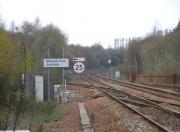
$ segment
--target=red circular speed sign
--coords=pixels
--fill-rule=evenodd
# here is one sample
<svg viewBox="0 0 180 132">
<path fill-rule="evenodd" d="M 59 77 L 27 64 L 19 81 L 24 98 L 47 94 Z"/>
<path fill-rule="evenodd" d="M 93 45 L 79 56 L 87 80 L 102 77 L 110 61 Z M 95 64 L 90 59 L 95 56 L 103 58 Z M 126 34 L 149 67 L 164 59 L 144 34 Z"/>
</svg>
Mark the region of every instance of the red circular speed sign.
<svg viewBox="0 0 180 132">
<path fill-rule="evenodd" d="M 73 68 L 76 73 L 82 73 L 84 71 L 85 67 L 84 63 L 80 62 L 76 62 L 76 64 L 75 62 Z"/>
</svg>

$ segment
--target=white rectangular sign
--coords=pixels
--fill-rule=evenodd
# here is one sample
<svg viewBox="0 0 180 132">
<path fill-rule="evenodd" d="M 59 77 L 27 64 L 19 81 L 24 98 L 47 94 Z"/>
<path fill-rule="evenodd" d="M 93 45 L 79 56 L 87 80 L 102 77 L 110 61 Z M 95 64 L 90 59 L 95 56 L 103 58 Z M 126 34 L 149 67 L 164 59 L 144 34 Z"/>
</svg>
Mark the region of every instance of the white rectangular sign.
<svg viewBox="0 0 180 132">
<path fill-rule="evenodd" d="M 85 58 L 83 57 L 79 58 L 73 58 L 73 61 L 76 62 L 84 62 L 85 60 Z"/>
<path fill-rule="evenodd" d="M 69 67 L 69 59 L 44 59 L 43 62 L 44 67 Z"/>
</svg>

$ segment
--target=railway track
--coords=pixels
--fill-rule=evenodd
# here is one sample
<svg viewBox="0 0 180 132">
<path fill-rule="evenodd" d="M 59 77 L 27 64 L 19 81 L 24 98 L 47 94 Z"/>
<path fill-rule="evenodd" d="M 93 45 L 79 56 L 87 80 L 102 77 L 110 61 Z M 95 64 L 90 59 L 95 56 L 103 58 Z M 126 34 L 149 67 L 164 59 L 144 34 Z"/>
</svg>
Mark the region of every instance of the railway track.
<svg viewBox="0 0 180 132">
<path fill-rule="evenodd" d="M 136 95 L 140 95 L 143 98 L 152 102 L 156 103 L 161 104 L 166 107 L 168 107 L 173 110 L 174 108 L 174 111 L 180 111 L 180 101 L 176 98 L 179 98 L 179 93 L 171 92 L 164 91 L 159 89 L 146 86 L 142 85 L 140 85 L 140 88 L 138 88 L 139 84 L 135 84 L 123 81 L 122 82 L 125 84 L 121 85 L 122 84 L 118 82 L 121 82 L 120 80 L 112 79 L 112 78 L 108 79 L 110 78 L 106 78 L 104 79 L 108 81 L 105 82 L 106 84 L 110 84 L 117 88 L 123 89 L 125 89 L 120 86 L 123 86 L 126 87 L 126 92 L 129 92 L 133 94 L 136 93 L 136 94 Z M 101 79 L 105 77 L 100 77 L 102 78 L 96 78 L 96 80 L 102 81 Z M 166 92 L 166 96 L 160 94 L 163 93 L 164 92 L 165 94 Z M 113 85 L 115 84 L 114 81 L 116 81 L 117 85 L 115 86 Z M 148 93 L 148 95 L 143 95 L 144 93 Z M 110 81 L 111 82 L 111 80 L 113 80 L 112 83 L 110 83 L 109 82 L 110 79 Z M 137 94 L 138 93 L 135 91 L 139 91 L 141 92 Z M 173 95 L 177 97 L 172 98 Z M 171 95 L 169 98 L 169 94 Z M 153 91 L 151 90 L 156 89 Z M 157 94 L 156 91 L 158 91 L 158 92 Z M 160 93 L 159 92 L 161 91 L 163 91 Z M 150 87 L 150 92 L 149 90 Z M 94 76 L 93 78 L 95 78 Z M 85 79 L 84 81 L 86 81 Z M 85 87 L 87 87 L 86 85 Z"/>
<path fill-rule="evenodd" d="M 133 89 L 140 91 L 149 93 L 154 95 L 159 96 L 166 98 L 175 100 L 180 101 L 180 93 L 178 93 L 171 91 L 173 92 L 163 90 L 161 89 L 156 88 L 143 85 L 139 84 L 137 84 L 125 81 L 115 79 L 111 78 L 109 78 L 101 76 L 97 76 L 97 78 L 103 79 L 107 81 L 110 81 L 116 84 L 120 84 L 119 85 L 127 87 Z"/>
<path fill-rule="evenodd" d="M 94 78 L 89 77 L 83 80 L 86 81 L 91 85 L 88 86 L 94 86 L 94 87 L 108 95 L 110 97 L 114 99 L 141 116 L 149 122 L 159 128 L 160 130 L 165 131 L 180 131 L 180 114 L 179 112 L 168 109 L 158 104 L 145 99 L 140 97 L 139 96 L 128 93 L 125 91 L 120 90 L 113 87 L 109 85 L 105 84 Z"/>
</svg>

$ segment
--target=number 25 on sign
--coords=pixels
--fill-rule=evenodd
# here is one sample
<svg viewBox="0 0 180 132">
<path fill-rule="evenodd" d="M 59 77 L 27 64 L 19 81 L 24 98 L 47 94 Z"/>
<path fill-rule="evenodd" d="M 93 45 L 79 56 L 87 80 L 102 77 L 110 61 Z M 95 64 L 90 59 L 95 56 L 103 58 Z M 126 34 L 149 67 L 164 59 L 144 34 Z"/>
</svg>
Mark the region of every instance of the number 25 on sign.
<svg viewBox="0 0 180 132">
<path fill-rule="evenodd" d="M 84 63 L 80 62 L 76 62 L 73 67 L 74 71 L 77 73 L 82 73 L 84 71 L 85 67 Z"/>
</svg>

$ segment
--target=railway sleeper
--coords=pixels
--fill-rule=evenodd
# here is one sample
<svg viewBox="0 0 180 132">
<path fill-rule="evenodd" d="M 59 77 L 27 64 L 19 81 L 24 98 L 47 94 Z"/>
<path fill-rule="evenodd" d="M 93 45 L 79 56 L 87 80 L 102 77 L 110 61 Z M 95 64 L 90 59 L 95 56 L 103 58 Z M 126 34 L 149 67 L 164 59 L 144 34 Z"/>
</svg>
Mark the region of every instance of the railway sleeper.
<svg viewBox="0 0 180 132">
<path fill-rule="evenodd" d="M 140 102 L 134 101 L 127 99 L 125 99 L 117 97 L 119 99 L 126 103 L 133 105 L 144 107 L 154 107 L 151 105 Z"/>
</svg>

